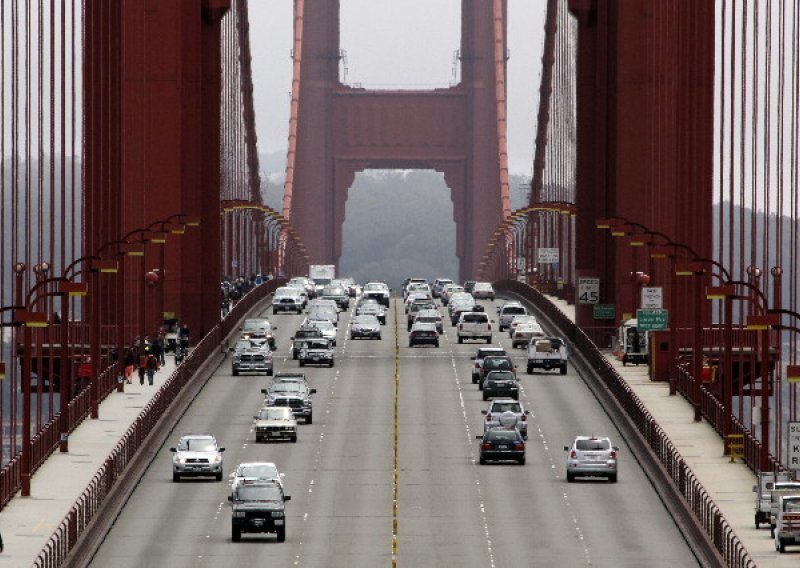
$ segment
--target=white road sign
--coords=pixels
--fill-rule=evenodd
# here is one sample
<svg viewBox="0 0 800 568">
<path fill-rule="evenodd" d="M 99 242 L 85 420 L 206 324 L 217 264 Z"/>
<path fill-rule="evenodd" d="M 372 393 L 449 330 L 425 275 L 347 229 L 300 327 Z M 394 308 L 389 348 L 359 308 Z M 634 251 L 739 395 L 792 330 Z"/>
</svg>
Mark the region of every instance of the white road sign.
<svg viewBox="0 0 800 568">
<path fill-rule="evenodd" d="M 663 309 L 663 288 L 654 286 L 641 287 L 641 309 Z"/>
<path fill-rule="evenodd" d="M 787 453 L 788 468 L 792 470 L 800 470 L 800 422 L 788 422 Z"/>
<path fill-rule="evenodd" d="M 543 264 L 559 264 L 559 248 L 538 248 L 538 254 L 537 259 L 538 263 Z"/>
<path fill-rule="evenodd" d="M 599 303 L 599 294 L 600 278 L 578 278 L 578 303 L 583 304 L 595 304 Z"/>
</svg>

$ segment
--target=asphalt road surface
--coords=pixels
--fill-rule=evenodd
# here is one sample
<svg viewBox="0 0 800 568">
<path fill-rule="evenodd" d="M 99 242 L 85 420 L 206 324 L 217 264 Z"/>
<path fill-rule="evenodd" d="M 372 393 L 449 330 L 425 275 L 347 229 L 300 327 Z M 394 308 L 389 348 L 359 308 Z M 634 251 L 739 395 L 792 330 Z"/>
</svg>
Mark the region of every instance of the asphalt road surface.
<svg viewBox="0 0 800 568">
<path fill-rule="evenodd" d="M 481 344 L 459 344 L 447 319 L 441 346 L 408 348 L 403 306 L 394 299 L 382 340 L 350 340 L 347 333 L 350 314 L 341 314 L 334 368 L 303 367 L 315 389 L 313 425 L 300 424 L 298 443 L 255 443 L 252 417 L 260 407 L 268 378 L 254 375 L 233 376 L 227 359 L 185 414 L 132 495 L 94 559 L 93 567 L 277 566 L 352 567 L 401 566 L 508 567 L 512 566 L 683 567 L 698 564 L 616 429 L 572 368 L 564 377 L 557 372 L 526 375 L 523 350 L 517 350 L 522 388 L 521 401 L 530 412 L 526 464 L 478 464 L 478 435 L 484 431 L 481 410 L 488 406 L 471 380 L 471 356 Z M 274 461 L 285 474 L 284 483 L 288 495 L 286 543 L 277 543 L 274 535 L 243 535 L 241 543 L 231 542 L 228 474 L 240 461 Z M 620 448 L 619 483 L 590 479 L 566 483 L 564 446 L 579 434 L 609 435 Z M 170 448 L 183 433 L 212 433 L 225 448 L 225 480 L 189 479 L 172 483 Z M 278 326 L 275 371 L 298 369 L 291 357 L 289 338 L 302 322 L 302 315 L 271 315 L 270 319 Z M 494 332 L 494 342 L 511 351 L 508 333 Z M 482 301 L 488 313 L 495 318 L 493 302 Z M 395 309 L 401 318 L 395 335 Z"/>
</svg>

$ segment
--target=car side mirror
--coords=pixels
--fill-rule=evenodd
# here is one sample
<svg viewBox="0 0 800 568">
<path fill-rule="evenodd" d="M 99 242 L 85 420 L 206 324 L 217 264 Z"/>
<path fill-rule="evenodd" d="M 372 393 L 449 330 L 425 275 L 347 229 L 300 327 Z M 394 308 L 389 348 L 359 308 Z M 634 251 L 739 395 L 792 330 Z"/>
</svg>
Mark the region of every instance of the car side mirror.
<svg viewBox="0 0 800 568">
<path fill-rule="evenodd" d="M 254 420 L 256 420 L 259 418 L 257 417 L 259 416 L 255 415 L 253 416 Z"/>
<path fill-rule="evenodd" d="M 292 336 L 291 335 L 290 340 L 295 340 L 295 338 L 296 337 Z"/>
<path fill-rule="evenodd" d="M 219 452 L 225 452 L 226 448 L 225 447 L 221 447 L 220 449 L 219 447 Z"/>
<path fill-rule="evenodd" d="M 758 489 L 757 486 L 754 485 L 752 489 L 753 492 L 757 492 Z"/>
<path fill-rule="evenodd" d="M 235 348 L 233 347 L 229 347 L 228 350 L 229 352 L 233 353 L 235 350 Z"/>
<path fill-rule="evenodd" d="M 484 409 L 485 410 L 481 410 L 481 414 L 485 415 L 489 412 L 488 411 Z"/>
<path fill-rule="evenodd" d="M 273 326 L 272 329 L 273 330 L 277 330 L 280 329 L 276 326 Z"/>
<path fill-rule="evenodd" d="M 470 356 L 470 360 L 476 360 L 477 357 L 473 355 L 474 356 Z"/>
<path fill-rule="evenodd" d="M 285 496 L 284 497 L 284 501 L 288 501 L 291 500 L 291 496 L 287 495 Z"/>
<path fill-rule="evenodd" d="M 618 452 L 620 451 L 619 447 L 617 446 L 613 446 L 612 449 Z"/>
<path fill-rule="evenodd" d="M 565 446 L 563 447 L 564 451 L 569 451 L 569 446 Z"/>
<path fill-rule="evenodd" d="M 483 435 L 476 435 L 476 439 L 481 440 L 483 439 Z"/>
<path fill-rule="evenodd" d="M 175 447 L 171 447 L 173 448 L 170 448 L 170 452 L 174 453 L 178 452 L 177 451 Z"/>
<path fill-rule="evenodd" d="M 261 393 L 263 394 L 267 394 L 267 389 L 261 389 Z"/>
<path fill-rule="evenodd" d="M 229 495 L 228 497 L 227 495 L 227 500 L 231 502 L 233 501 L 233 497 Z"/>
<path fill-rule="evenodd" d="M 311 388 L 309 392 L 312 394 L 315 394 L 317 391 L 317 389 L 315 388 Z"/>
<path fill-rule="evenodd" d="M 524 414 L 526 415 L 530 415 L 530 411 L 529 410 L 525 410 Z"/>
</svg>

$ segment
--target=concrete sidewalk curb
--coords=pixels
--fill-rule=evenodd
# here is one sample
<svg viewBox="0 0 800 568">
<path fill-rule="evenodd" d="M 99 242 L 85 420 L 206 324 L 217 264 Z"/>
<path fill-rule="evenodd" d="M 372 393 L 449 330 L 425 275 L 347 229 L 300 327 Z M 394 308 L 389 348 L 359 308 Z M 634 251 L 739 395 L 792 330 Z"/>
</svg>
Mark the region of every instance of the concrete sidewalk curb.
<svg viewBox="0 0 800 568">
<path fill-rule="evenodd" d="M 571 364 L 579 370 L 579 376 L 598 400 L 611 421 L 618 427 L 623 438 L 632 450 L 634 459 L 638 462 L 654 489 L 700 564 L 704 566 L 725 566 L 724 560 L 707 536 L 703 528 L 662 464 L 618 400 L 602 381 L 588 379 L 589 376 L 597 376 L 594 370 L 578 349 L 570 341 L 566 340 L 571 349 Z M 567 330 L 562 330 L 532 303 L 522 296 L 511 292 L 507 292 L 531 307 L 540 321 L 544 321 L 549 329 L 557 330 L 563 337 L 569 337 Z"/>
<path fill-rule="evenodd" d="M 141 480 L 144 473 L 158 455 L 158 450 L 165 442 L 174 429 L 178 421 L 182 417 L 213 375 L 216 370 L 225 360 L 226 355 L 221 349 L 200 365 L 195 376 L 205 376 L 203 380 L 193 381 L 183 389 L 169 407 L 168 411 L 161 416 L 147 438 L 147 443 L 142 445 L 121 476 L 113 486 L 106 497 L 103 505 L 83 532 L 66 559 L 62 566 L 86 566 L 91 562 L 105 538 Z M 255 312 L 263 311 L 270 303 L 273 294 L 269 294 L 254 307 Z M 225 346 L 238 330 L 238 323 L 222 341 Z M 248 315 L 244 315 L 239 324 Z"/>
</svg>

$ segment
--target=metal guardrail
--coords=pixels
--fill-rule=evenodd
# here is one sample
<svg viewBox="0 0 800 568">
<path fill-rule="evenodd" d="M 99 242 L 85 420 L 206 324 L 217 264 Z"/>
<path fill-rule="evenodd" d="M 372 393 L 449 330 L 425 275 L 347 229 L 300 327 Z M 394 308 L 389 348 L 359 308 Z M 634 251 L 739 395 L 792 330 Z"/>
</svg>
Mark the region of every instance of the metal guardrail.
<svg viewBox="0 0 800 568">
<path fill-rule="evenodd" d="M 598 377 L 617 400 L 664 468 L 707 535 L 728 566 L 735 568 L 751 568 L 756 566 L 743 544 L 699 480 L 662 429 L 639 398 L 616 371 L 589 337 L 539 291 L 521 283 L 513 281 L 503 281 L 495 284 L 495 289 L 508 291 L 523 297 L 536 306 L 581 352 Z M 751 437 L 745 443 L 745 453 L 757 457 L 757 442 Z"/>
<path fill-rule="evenodd" d="M 82 494 L 77 499 L 64 519 L 55 530 L 33 566 L 48 568 L 61 566 L 91 520 L 103 505 L 105 499 L 139 449 L 146 444 L 149 435 L 185 386 L 196 374 L 206 360 L 218 352 L 220 343 L 234 328 L 240 319 L 244 316 L 260 301 L 273 292 L 281 282 L 274 279 L 254 289 L 240 300 L 220 323 L 216 326 L 195 346 L 187 357 L 175 370 L 141 412 L 114 448 Z M 81 409 L 77 414 L 85 411 L 84 418 L 88 413 L 89 406 L 78 403 Z"/>
</svg>

